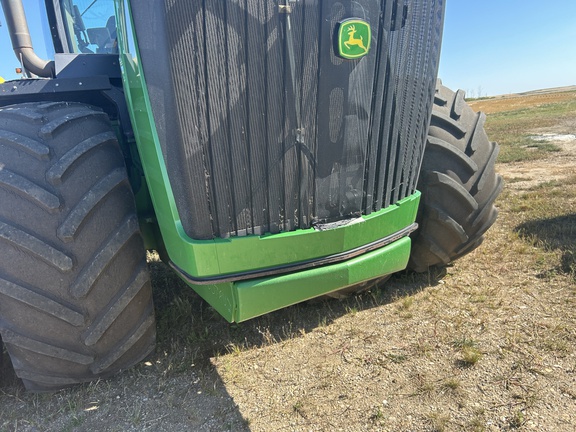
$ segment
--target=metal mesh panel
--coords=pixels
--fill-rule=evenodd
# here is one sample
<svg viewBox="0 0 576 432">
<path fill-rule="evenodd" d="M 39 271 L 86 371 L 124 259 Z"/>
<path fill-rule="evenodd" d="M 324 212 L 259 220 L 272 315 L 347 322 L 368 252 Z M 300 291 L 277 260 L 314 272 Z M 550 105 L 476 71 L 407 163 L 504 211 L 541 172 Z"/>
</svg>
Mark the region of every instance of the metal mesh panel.
<svg viewBox="0 0 576 432">
<path fill-rule="evenodd" d="M 444 1 L 374 0 L 339 1 L 327 0 L 223 0 L 146 2 L 138 0 L 132 6 L 142 62 L 168 173 L 184 228 L 191 237 L 199 239 L 287 231 L 372 213 L 414 193 L 427 130 L 437 72 Z M 340 21 L 352 16 L 369 22 L 372 30 L 371 48 L 365 58 L 344 61 L 335 54 L 335 36 Z M 289 12 L 280 6 L 291 5 Z"/>
</svg>

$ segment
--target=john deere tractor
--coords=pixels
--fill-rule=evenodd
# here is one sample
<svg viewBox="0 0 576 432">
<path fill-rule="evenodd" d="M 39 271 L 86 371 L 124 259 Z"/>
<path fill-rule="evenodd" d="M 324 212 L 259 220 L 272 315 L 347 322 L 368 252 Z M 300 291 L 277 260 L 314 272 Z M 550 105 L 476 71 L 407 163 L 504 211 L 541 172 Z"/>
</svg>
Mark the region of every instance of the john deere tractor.
<svg viewBox="0 0 576 432">
<path fill-rule="evenodd" d="M 493 204 L 503 185 L 494 168 L 498 147 L 484 134 L 485 115 L 475 113 L 466 105 L 463 91 L 452 92 L 437 81 L 444 11 L 444 0 L 59 0 L 40 2 L 40 21 L 32 24 L 44 29 L 50 59 L 42 59 L 33 48 L 22 0 L 1 0 L 6 23 L 23 77 L 0 84 L 0 333 L 16 372 L 29 390 L 47 391 L 111 375 L 142 360 L 154 349 L 155 321 L 145 250 L 152 250 L 229 322 L 238 322 L 315 297 L 355 292 L 365 283 L 408 268 L 420 272 L 442 267 L 478 247 L 498 214 Z"/>
</svg>

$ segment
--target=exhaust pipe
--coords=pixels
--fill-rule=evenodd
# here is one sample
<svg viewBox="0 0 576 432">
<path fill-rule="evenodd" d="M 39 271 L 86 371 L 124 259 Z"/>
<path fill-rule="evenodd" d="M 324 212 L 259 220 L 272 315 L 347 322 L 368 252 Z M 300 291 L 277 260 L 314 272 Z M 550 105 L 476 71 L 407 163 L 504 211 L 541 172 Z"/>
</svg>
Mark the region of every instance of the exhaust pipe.
<svg viewBox="0 0 576 432">
<path fill-rule="evenodd" d="M 14 52 L 24 68 L 24 69 L 37 76 L 49 78 L 55 76 L 55 70 L 54 61 L 41 59 L 34 51 L 24 10 L 22 0 L 1 0 L 3 10 L 10 35 Z"/>
</svg>

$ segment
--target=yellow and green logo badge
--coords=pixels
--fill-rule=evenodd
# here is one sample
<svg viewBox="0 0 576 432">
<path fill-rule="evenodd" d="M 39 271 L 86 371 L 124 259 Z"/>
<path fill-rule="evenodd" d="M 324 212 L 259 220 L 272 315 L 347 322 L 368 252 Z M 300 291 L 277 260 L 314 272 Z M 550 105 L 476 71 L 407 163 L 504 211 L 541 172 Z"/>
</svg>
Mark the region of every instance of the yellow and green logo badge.
<svg viewBox="0 0 576 432">
<path fill-rule="evenodd" d="M 355 18 L 354 18 L 341 21 L 338 31 L 338 55 L 343 58 L 348 59 L 355 59 L 363 57 L 369 52 L 371 40 L 371 27 L 366 21 Z"/>
</svg>

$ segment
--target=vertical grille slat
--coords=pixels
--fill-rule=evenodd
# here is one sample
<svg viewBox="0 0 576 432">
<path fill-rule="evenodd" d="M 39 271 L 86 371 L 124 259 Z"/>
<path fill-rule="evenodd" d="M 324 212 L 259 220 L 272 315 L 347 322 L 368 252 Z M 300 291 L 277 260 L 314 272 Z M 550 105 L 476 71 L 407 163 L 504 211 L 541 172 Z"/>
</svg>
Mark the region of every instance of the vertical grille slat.
<svg viewBox="0 0 576 432">
<path fill-rule="evenodd" d="M 269 174 L 269 195 L 270 205 L 268 211 L 270 222 L 270 232 L 276 233 L 280 231 L 280 219 L 284 206 L 284 190 L 283 181 L 285 169 L 283 157 L 284 125 L 282 120 L 284 116 L 284 108 L 277 102 L 282 100 L 285 86 L 284 72 L 284 58 L 281 50 L 267 50 L 266 59 L 266 120 L 268 161 L 270 165 Z M 272 4 L 268 4 L 268 15 L 275 15 L 266 26 L 266 47 L 277 42 L 281 32 L 279 19 L 274 13 Z"/>
<path fill-rule="evenodd" d="M 205 9 L 204 31 L 206 35 L 204 42 L 204 53 L 206 69 L 207 104 L 209 136 L 209 146 L 211 161 L 211 176 L 214 192 L 214 209 L 215 221 L 220 232 L 227 233 L 234 232 L 235 228 L 232 218 L 233 208 L 233 200 L 232 183 L 230 179 L 231 167 L 229 163 L 229 151 L 231 146 L 227 134 L 230 118 L 228 109 L 230 102 L 227 98 L 226 88 L 229 86 L 227 70 L 228 57 L 222 55 L 222 48 L 226 49 L 225 40 L 221 39 L 227 29 L 219 19 L 219 17 L 224 17 L 224 2 L 211 2 L 209 7 Z M 225 79 L 220 78 L 221 73 Z"/>
<path fill-rule="evenodd" d="M 414 192 L 424 147 L 437 71 L 444 6 L 444 0 L 303 0 L 290 3 L 291 13 L 280 10 L 285 0 L 204 0 L 196 2 L 165 0 L 151 3 L 140 0 L 132 0 L 132 11 L 144 73 L 163 154 L 182 225 L 190 237 L 197 239 L 284 232 L 371 213 L 391 205 Z M 336 55 L 335 48 L 339 22 L 352 17 L 369 22 L 372 32 L 370 53 L 359 60 L 344 60 Z"/>
<path fill-rule="evenodd" d="M 268 185 L 268 162 L 266 142 L 265 111 L 266 104 L 264 91 L 265 79 L 264 73 L 265 69 L 265 57 L 262 52 L 262 41 L 265 40 L 264 25 L 266 19 L 262 2 L 257 0 L 247 0 L 247 6 L 246 23 L 247 31 L 246 37 L 247 53 L 245 66 L 247 71 L 248 83 L 246 91 L 249 109 L 248 118 L 248 134 L 247 143 L 250 150 L 251 169 L 249 173 L 251 180 L 252 215 L 254 223 L 254 234 L 263 234 L 262 227 L 269 226 L 267 193 Z"/>
<path fill-rule="evenodd" d="M 244 11 L 240 8 L 230 8 L 227 2 L 223 2 L 225 6 L 226 20 L 230 24 L 226 30 L 226 68 L 228 111 L 229 120 L 228 139 L 230 146 L 229 158 L 230 174 L 233 180 L 232 184 L 233 190 L 232 197 L 233 213 L 236 217 L 236 229 L 239 235 L 252 234 L 252 214 L 245 210 L 252 207 L 250 196 L 249 155 L 247 147 L 245 118 L 247 118 L 247 111 L 246 102 L 242 96 L 241 89 L 246 88 L 246 70 L 241 66 L 246 58 L 245 46 L 241 43 L 244 38 Z"/>
</svg>

